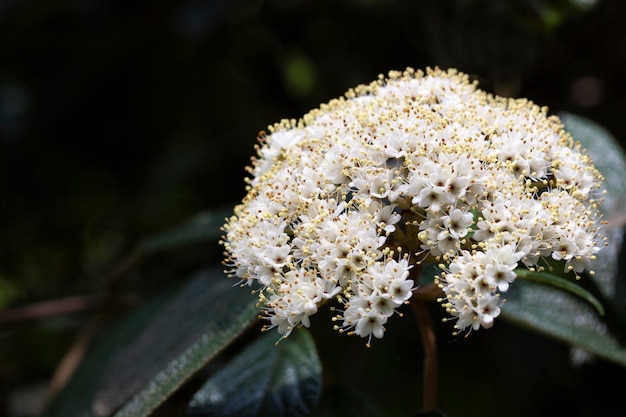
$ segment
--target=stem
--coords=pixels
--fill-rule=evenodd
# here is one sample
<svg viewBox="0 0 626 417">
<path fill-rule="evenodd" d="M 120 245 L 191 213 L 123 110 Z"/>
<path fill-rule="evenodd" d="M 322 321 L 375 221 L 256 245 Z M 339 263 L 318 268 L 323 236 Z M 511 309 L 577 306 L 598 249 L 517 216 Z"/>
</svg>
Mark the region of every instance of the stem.
<svg viewBox="0 0 626 417">
<path fill-rule="evenodd" d="M 38 320 L 60 315 L 79 313 L 117 306 L 126 307 L 136 303 L 136 299 L 133 295 L 123 296 L 100 297 L 92 296 L 78 296 L 36 303 L 28 305 L 17 307 L 0 312 L 0 325 L 14 324 L 29 321 Z"/>
<path fill-rule="evenodd" d="M 77 339 L 62 359 L 51 378 L 41 406 L 42 413 L 46 407 L 68 382 L 84 358 L 95 337 L 103 324 L 103 317 L 97 314 L 83 330 L 80 334 Z"/>
<path fill-rule="evenodd" d="M 423 389 L 422 393 L 423 401 L 422 407 L 423 411 L 430 411 L 436 409 L 437 393 L 437 383 L 438 375 L 436 339 L 431 318 L 429 313 L 423 300 L 414 298 L 410 304 L 416 318 L 421 337 L 424 354 Z"/>
</svg>

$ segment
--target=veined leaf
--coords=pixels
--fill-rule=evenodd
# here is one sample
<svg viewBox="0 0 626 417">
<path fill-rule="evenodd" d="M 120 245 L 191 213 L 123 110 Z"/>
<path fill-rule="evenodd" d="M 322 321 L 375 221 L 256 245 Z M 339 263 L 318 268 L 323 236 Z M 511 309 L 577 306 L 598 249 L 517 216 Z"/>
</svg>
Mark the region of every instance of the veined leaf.
<svg viewBox="0 0 626 417">
<path fill-rule="evenodd" d="M 598 356 L 626 367 L 626 347 L 621 345 L 608 331 L 606 325 L 601 319 L 593 307 L 588 302 L 566 291 L 530 281 L 520 280 L 515 282 L 506 293 L 506 301 L 501 314 L 503 318 L 522 326 L 544 334 L 573 346 L 579 347 Z"/>
<path fill-rule="evenodd" d="M 44 417 L 80 417 L 107 416 L 121 408 L 117 416 L 147 416 L 167 399 L 219 353 L 232 343 L 247 328 L 257 320 L 256 298 L 246 290 L 232 287 L 232 281 L 227 279 L 220 270 L 211 270 L 200 273 L 179 289 L 150 300 L 102 334 L 92 351 L 79 368 L 70 382 L 45 411 Z"/>
<path fill-rule="evenodd" d="M 602 197 L 603 201 L 600 208 L 608 225 L 600 230 L 606 236 L 608 245 L 598 252 L 596 260 L 592 266 L 596 274 L 591 278 L 598 286 L 603 295 L 611 300 L 614 308 L 626 321 L 626 286 L 618 282 L 622 275 L 618 271 L 618 263 L 623 242 L 623 234 L 621 229 L 626 225 L 626 156 L 621 145 L 609 131 L 589 119 L 569 113 L 561 113 L 559 116 L 566 129 L 576 141 L 580 142 L 593 161 L 595 166 L 604 176 L 604 187 L 607 192 Z"/>
<path fill-rule="evenodd" d="M 601 207 L 604 212 L 608 215 L 623 207 L 623 203 L 626 196 L 626 161 L 626 156 L 621 145 L 608 130 L 589 119 L 566 112 L 558 114 L 566 129 L 575 140 L 579 142 L 592 159 L 595 166 L 605 177 L 604 185 L 607 192 Z"/>
<path fill-rule="evenodd" d="M 321 396 L 321 364 L 312 338 L 305 328 L 295 330 L 287 339 L 276 345 L 277 333 L 271 332 L 262 336 L 255 342 L 249 345 L 229 363 L 218 371 L 193 397 L 186 415 L 190 417 L 206 417 L 210 416 L 231 417 L 303 417 L 311 415 Z"/>
<path fill-rule="evenodd" d="M 540 283 L 564 290 L 568 291 L 580 297 L 593 305 L 599 314 L 604 315 L 605 311 L 602 305 L 593 295 L 577 284 L 565 278 L 548 273 L 542 272 L 535 272 L 524 269 L 517 269 L 515 272 L 518 278 L 526 280 Z"/>
</svg>

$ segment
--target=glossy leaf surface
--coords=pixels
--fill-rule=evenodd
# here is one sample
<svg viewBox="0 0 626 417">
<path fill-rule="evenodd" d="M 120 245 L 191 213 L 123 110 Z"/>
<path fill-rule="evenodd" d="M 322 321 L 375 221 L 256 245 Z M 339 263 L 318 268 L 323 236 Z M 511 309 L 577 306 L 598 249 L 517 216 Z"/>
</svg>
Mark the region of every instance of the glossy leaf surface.
<svg viewBox="0 0 626 417">
<path fill-rule="evenodd" d="M 515 283 L 507 293 L 501 315 L 506 319 L 622 365 L 626 367 L 626 347 L 621 344 L 618 335 L 611 333 L 612 328 L 607 325 L 607 321 L 595 311 L 593 305 L 598 309 L 596 298 L 584 289 L 557 288 L 566 281 L 555 281 L 539 283 L 519 280 Z M 618 308 L 625 303 L 620 295 L 620 288 L 624 288 L 623 279 L 618 272 L 623 237 L 622 226 L 618 220 L 611 224 L 612 219 L 617 219 L 622 215 L 624 198 L 626 194 L 626 159 L 623 151 L 619 144 L 609 132 L 588 119 L 567 113 L 559 115 L 566 129 L 591 157 L 596 167 L 605 177 L 604 187 L 607 191 L 601 207 L 605 219 L 609 219 L 609 225 L 602 228 L 602 232 L 607 238 L 608 246 L 601 250 L 592 266 L 595 275 L 584 274 L 582 280 L 592 280 L 602 297 L 602 309 L 609 309 L 609 315 L 626 311 Z M 605 318 L 619 321 L 625 318 L 612 316 Z"/>
<path fill-rule="evenodd" d="M 248 346 L 229 363 L 218 371 L 196 394 L 192 400 L 187 415 L 189 417 L 206 417 L 211 416 L 232 417 L 304 417 L 312 414 L 320 398 L 322 388 L 321 366 L 312 337 L 306 329 L 302 328 L 294 332 L 286 339 L 276 345 L 278 333 L 270 331 Z"/>
<path fill-rule="evenodd" d="M 607 326 L 590 304 L 576 296 L 559 289 L 528 281 L 520 281 L 513 284 L 507 293 L 506 302 L 502 310 L 502 316 L 513 322 L 569 344 L 583 349 L 606 359 L 626 366 L 626 347 L 622 346 L 616 338 L 608 332 Z"/>
<path fill-rule="evenodd" d="M 517 278 L 540 283 L 564 290 L 576 295 L 590 303 L 600 315 L 604 315 L 605 311 L 600 302 L 589 292 L 576 283 L 565 278 L 548 273 L 540 272 L 532 272 L 526 269 L 519 269 L 514 272 L 516 272 Z"/>
<path fill-rule="evenodd" d="M 71 381 L 50 406 L 44 415 L 48 417 L 59 416 L 108 416 L 121 408 L 116 416 L 147 416 L 232 342 L 257 319 L 256 299 L 248 291 L 232 287 L 233 282 L 228 280 L 219 269 L 201 272 L 177 290 L 152 299 L 104 332 Z"/>
</svg>

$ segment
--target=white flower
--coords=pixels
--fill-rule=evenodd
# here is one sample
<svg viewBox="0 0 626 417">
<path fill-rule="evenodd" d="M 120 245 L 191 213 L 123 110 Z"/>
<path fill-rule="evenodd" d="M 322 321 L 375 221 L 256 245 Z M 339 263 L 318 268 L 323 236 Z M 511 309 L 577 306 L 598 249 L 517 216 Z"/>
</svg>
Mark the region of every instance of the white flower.
<svg viewBox="0 0 626 417">
<path fill-rule="evenodd" d="M 516 252 L 513 244 L 507 244 L 499 247 L 490 248 L 485 252 L 488 258 L 488 263 L 485 265 L 484 274 L 488 284 L 496 287 L 499 291 L 504 292 L 508 290 L 509 286 L 516 278 L 515 270 L 523 253 Z"/>
<path fill-rule="evenodd" d="M 356 334 L 362 337 L 368 337 L 368 344 L 371 339 L 371 335 L 379 339 L 383 337 L 385 328 L 384 325 L 387 321 L 387 317 L 373 310 L 364 311 L 357 323 L 355 327 L 355 334 Z"/>
<path fill-rule="evenodd" d="M 223 243 L 228 255 L 224 262 L 230 275 L 238 277 L 242 285 L 257 286 L 262 311 L 270 327 L 286 337 L 298 326 L 308 326 L 323 304 L 334 300 L 339 306 L 335 329 L 370 339 L 383 337 L 388 319 L 410 301 L 418 268 L 411 269 L 422 262 L 436 262 L 445 270 L 436 281 L 445 296 L 441 304 L 455 321 L 457 331 L 491 327 L 503 308 L 501 296 L 515 283 L 517 267 L 540 268 L 537 263 L 550 258 L 564 263 L 565 270 L 579 274 L 592 263 L 603 239 L 598 233 L 598 204 L 602 177 L 555 117 L 527 100 L 502 99 L 479 90 L 463 73 L 433 69 L 424 72 L 408 69 L 403 72 L 394 71 L 372 83 L 349 90 L 344 97 L 330 101 L 297 120 L 284 120 L 261 133 L 258 154 L 249 170 L 248 193 L 224 226 Z"/>
</svg>

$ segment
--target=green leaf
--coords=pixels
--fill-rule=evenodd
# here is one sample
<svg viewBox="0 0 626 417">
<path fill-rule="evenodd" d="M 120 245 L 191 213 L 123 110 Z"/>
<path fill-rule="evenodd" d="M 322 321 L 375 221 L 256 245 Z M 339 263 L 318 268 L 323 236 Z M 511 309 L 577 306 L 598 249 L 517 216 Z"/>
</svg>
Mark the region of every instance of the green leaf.
<svg viewBox="0 0 626 417">
<path fill-rule="evenodd" d="M 610 334 L 606 323 L 598 314 L 597 300 L 580 287 L 567 287 L 566 281 L 542 275 L 525 276 L 541 283 L 522 280 L 515 283 L 506 294 L 507 299 L 502 311 L 503 318 L 547 335 L 611 361 L 626 366 L 626 350 L 614 335 Z M 595 166 L 605 177 L 604 187 L 607 192 L 601 207 L 605 220 L 610 220 L 623 210 L 626 187 L 626 158 L 620 145 L 607 130 L 588 119 L 568 113 L 558 114 L 566 129 L 581 145 L 593 160 Z M 595 274 L 589 277 L 597 286 L 604 299 L 605 306 L 615 312 L 616 303 L 623 303 L 621 295 L 616 298 L 619 279 L 618 264 L 623 235 L 619 228 L 604 228 L 601 232 L 607 237 L 609 245 L 601 250 L 592 266 Z"/>
<path fill-rule="evenodd" d="M 225 417 L 302 417 L 311 415 L 319 400 L 321 393 L 321 364 L 312 338 L 306 329 L 300 328 L 295 331 L 286 339 L 277 344 L 278 334 L 274 332 L 269 332 L 247 347 L 229 363 L 218 371 L 192 398 L 187 414 L 188 417 L 216 416 Z"/>
<path fill-rule="evenodd" d="M 606 324 L 602 321 L 592 306 L 578 297 L 557 288 L 553 288 L 534 282 L 521 280 L 514 283 L 506 294 L 506 301 L 502 309 L 502 317 L 517 324 L 580 348 L 626 367 L 626 348 L 620 345 L 616 338 L 608 333 Z"/>
<path fill-rule="evenodd" d="M 548 273 L 542 272 L 535 272 L 524 269 L 517 269 L 515 272 L 518 278 L 526 280 L 540 283 L 568 291 L 580 297 L 593 305 L 599 314 L 604 315 L 605 313 L 603 306 L 594 296 L 579 285 L 565 278 Z"/>
<path fill-rule="evenodd" d="M 207 242 L 215 239 L 221 237 L 221 227 L 225 221 L 225 217 L 231 213 L 224 210 L 205 212 L 200 213 L 186 222 L 174 228 L 152 237 L 144 239 L 139 245 L 139 251 L 144 253 L 170 249 L 187 244 Z"/>
<path fill-rule="evenodd" d="M 626 285 L 618 264 L 623 257 L 624 235 L 623 230 L 626 223 L 626 158 L 623 148 L 610 132 L 596 123 L 586 118 L 568 113 L 559 114 L 566 129 L 587 151 L 597 169 L 602 173 L 605 179 L 604 186 L 607 192 L 600 207 L 608 224 L 601 229 L 602 234 L 606 236 L 608 245 L 598 252 L 596 261 L 591 265 L 595 273 L 591 278 L 607 301 L 604 301 L 605 307 L 610 308 L 622 321 L 626 322 Z"/>
<path fill-rule="evenodd" d="M 574 114 L 564 112 L 558 115 L 571 136 L 582 145 L 593 161 L 595 166 L 605 177 L 604 185 L 607 192 L 601 207 L 605 213 L 610 214 L 622 208 L 622 204 L 626 195 L 626 159 L 622 146 L 609 131 L 591 120 Z"/>
<path fill-rule="evenodd" d="M 115 416 L 147 416 L 167 399 L 202 368 L 229 345 L 257 319 L 256 297 L 251 296 L 250 292 L 241 288 L 233 288 L 233 282 L 225 277 L 221 271 L 211 270 L 202 272 L 174 291 L 163 294 L 148 301 L 102 333 L 93 350 L 78 369 L 69 383 L 45 411 L 44 417 L 67 417 L 107 416 L 121 408 Z"/>
</svg>

